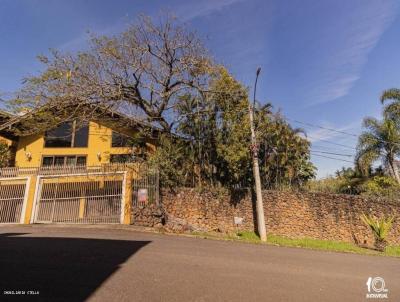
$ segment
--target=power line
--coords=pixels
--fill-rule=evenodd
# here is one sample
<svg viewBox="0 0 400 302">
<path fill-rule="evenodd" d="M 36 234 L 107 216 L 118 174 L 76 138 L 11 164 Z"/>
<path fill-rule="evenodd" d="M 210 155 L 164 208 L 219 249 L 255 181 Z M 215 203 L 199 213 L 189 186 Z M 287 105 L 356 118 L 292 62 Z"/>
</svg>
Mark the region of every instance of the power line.
<svg viewBox="0 0 400 302">
<path fill-rule="evenodd" d="M 318 151 L 318 150 L 320 151 L 335 152 L 339 152 L 354 155 L 355 153 L 356 152 L 351 152 L 351 150 L 344 150 L 339 148 L 327 146 L 320 146 L 312 145 L 310 148 L 310 149 Z"/>
<path fill-rule="evenodd" d="M 317 156 L 329 159 L 340 161 L 349 163 L 354 164 L 354 162 L 348 160 L 336 158 L 323 155 L 319 154 L 315 154 L 311 152 L 311 153 L 313 156 Z"/>
<path fill-rule="evenodd" d="M 324 139 L 320 139 L 320 138 L 308 135 L 307 136 L 307 137 L 315 139 L 319 141 L 327 143 L 338 146 L 354 150 L 358 150 L 354 147 L 353 147 L 346 145 L 338 143 L 332 142 L 328 140 Z M 312 144 L 314 143 L 312 142 L 311 142 Z"/>
<path fill-rule="evenodd" d="M 358 135 L 356 134 L 343 131 L 317 125 L 306 122 L 304 122 L 288 118 L 285 119 L 290 120 L 296 123 L 311 127 L 322 129 L 338 133 L 355 137 L 359 138 L 358 137 Z"/>
<path fill-rule="evenodd" d="M 327 130 L 333 132 L 342 134 L 354 137 L 359 137 L 359 135 L 356 135 L 356 134 L 343 131 L 317 125 L 292 119 L 288 118 L 285 119 L 290 120 L 296 123 L 297 123 L 311 127 Z M 375 138 L 377 141 L 389 144 L 398 145 L 400 146 L 400 142 L 391 142 L 375 137 Z"/>
<path fill-rule="evenodd" d="M 336 155 L 341 156 L 352 157 L 355 155 L 345 154 L 337 153 L 322 151 L 315 150 L 311 152 L 323 153 L 324 154 Z"/>
</svg>

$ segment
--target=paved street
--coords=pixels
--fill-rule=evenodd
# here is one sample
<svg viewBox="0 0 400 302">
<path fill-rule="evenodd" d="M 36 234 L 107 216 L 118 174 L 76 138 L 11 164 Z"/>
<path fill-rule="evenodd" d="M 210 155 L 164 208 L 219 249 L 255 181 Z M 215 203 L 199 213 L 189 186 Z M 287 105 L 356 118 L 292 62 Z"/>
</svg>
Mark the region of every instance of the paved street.
<svg viewBox="0 0 400 302">
<path fill-rule="evenodd" d="M 15 291 L 25 291 L 24 298 L 45 301 L 81 301 L 87 299 L 91 301 L 364 301 L 367 291 L 366 280 L 370 277 L 384 277 L 390 301 L 400 301 L 400 259 L 394 258 L 314 251 L 310 250 L 200 239 L 178 236 L 145 233 L 124 229 L 111 229 L 102 227 L 22 226 L 1 226 L 0 231 L 0 287 L 3 295 L 0 300 L 18 298 Z"/>
</svg>

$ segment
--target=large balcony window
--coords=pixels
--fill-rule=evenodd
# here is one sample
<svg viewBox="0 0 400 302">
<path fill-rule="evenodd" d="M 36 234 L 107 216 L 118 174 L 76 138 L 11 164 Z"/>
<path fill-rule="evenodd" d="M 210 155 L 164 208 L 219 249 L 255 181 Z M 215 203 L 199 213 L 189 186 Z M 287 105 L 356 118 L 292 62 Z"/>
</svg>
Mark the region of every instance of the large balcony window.
<svg viewBox="0 0 400 302">
<path fill-rule="evenodd" d="M 79 125 L 75 122 L 62 123 L 57 127 L 53 129 L 46 132 L 45 137 L 45 147 L 50 148 L 60 148 L 83 147 L 88 147 L 88 142 L 89 128 L 87 123 L 83 125 Z"/>
</svg>

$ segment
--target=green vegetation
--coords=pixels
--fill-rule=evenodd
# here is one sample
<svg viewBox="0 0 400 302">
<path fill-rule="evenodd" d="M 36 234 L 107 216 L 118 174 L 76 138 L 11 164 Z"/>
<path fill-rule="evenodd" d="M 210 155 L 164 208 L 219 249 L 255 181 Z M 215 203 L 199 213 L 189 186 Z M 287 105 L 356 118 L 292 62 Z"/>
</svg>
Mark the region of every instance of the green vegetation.
<svg viewBox="0 0 400 302">
<path fill-rule="evenodd" d="M 388 218 L 383 217 L 379 218 L 372 217 L 364 214 L 359 218 L 368 226 L 369 226 L 373 233 L 375 238 L 375 247 L 380 251 L 384 251 L 387 244 L 386 238 L 391 229 L 394 218 L 393 216 Z"/>
<path fill-rule="evenodd" d="M 368 175 L 372 164 L 379 159 L 381 159 L 388 171 L 390 176 L 391 176 L 400 184 L 400 178 L 397 165 L 395 159 L 400 153 L 400 121 L 396 118 L 390 118 L 386 117 L 381 121 L 371 117 L 366 117 L 363 122 L 363 126 L 366 130 L 359 136 L 358 149 L 356 160 L 358 166 L 364 175 Z"/>
<path fill-rule="evenodd" d="M 337 171 L 335 175 L 327 178 L 308 182 L 305 188 L 312 191 L 317 191 L 330 193 L 353 194 L 377 197 L 383 197 L 397 199 L 400 197 L 400 181 L 399 164 L 398 159 L 400 155 L 400 89 L 393 88 L 383 92 L 381 96 L 381 103 L 384 104 L 381 120 L 367 116 L 363 121 L 363 126 L 364 130 L 359 137 L 358 142 L 354 168 L 343 168 Z M 379 160 L 382 165 L 377 168 L 373 168 Z"/>
<path fill-rule="evenodd" d="M 342 168 L 342 170 L 336 172 L 335 176 L 330 177 L 318 180 L 313 180 L 307 183 L 305 187 L 309 191 L 330 193 L 339 194 L 347 194 L 362 195 L 367 197 L 371 197 L 400 198 L 400 186 L 393 177 L 385 175 L 381 168 L 374 169 L 369 172 L 369 176 L 365 176 L 351 168 Z"/>
<path fill-rule="evenodd" d="M 212 75 L 209 84 L 210 89 L 217 92 L 201 97 L 189 95 L 182 96 L 177 108 L 177 113 L 181 118 L 174 133 L 185 139 L 179 141 L 174 137 L 166 136 L 158 151 L 151 160 L 169 172 L 161 174 L 161 182 L 170 186 L 224 187 L 227 188 L 248 187 L 252 186 L 252 179 L 250 130 L 248 118 L 248 93 L 246 88 L 231 76 L 225 68 L 219 66 Z M 271 104 L 258 106 L 255 113 L 260 161 L 261 178 L 264 187 L 273 188 L 278 184 L 298 187 L 315 176 L 315 168 L 310 161 L 310 143 L 300 135 L 301 131 L 290 126 L 280 114 L 273 113 Z"/>
<path fill-rule="evenodd" d="M 0 142 L 0 168 L 8 166 L 10 158 L 10 153 L 9 146 L 1 141 Z"/>
<path fill-rule="evenodd" d="M 384 252 L 379 252 L 375 250 L 365 248 L 357 246 L 351 243 L 336 241 L 324 240 L 320 240 L 308 238 L 304 238 L 294 239 L 276 235 L 268 234 L 267 240 L 267 244 L 290 247 L 296 247 L 330 251 L 354 253 L 368 255 L 380 255 L 400 257 L 400 246 L 387 246 Z M 263 244 L 255 232 L 245 231 L 241 231 L 236 234 L 232 234 L 221 237 L 221 235 L 213 233 L 192 233 L 196 236 L 211 239 L 216 239 L 231 240 L 259 244 Z"/>
</svg>

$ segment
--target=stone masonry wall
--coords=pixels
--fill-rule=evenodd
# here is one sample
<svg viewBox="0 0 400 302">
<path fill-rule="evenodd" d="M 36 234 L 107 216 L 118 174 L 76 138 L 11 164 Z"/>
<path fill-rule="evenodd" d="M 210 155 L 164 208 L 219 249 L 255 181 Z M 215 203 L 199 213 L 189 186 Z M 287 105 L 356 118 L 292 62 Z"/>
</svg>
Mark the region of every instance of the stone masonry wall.
<svg viewBox="0 0 400 302">
<path fill-rule="evenodd" d="M 362 213 L 379 215 L 396 215 L 396 219 L 388 239 L 391 244 L 400 244 L 400 202 L 369 199 L 358 196 L 316 193 L 264 191 L 263 195 L 267 232 L 273 234 L 296 238 L 304 237 L 329 240 L 337 240 L 362 244 L 372 244 L 374 240 L 371 232 L 359 218 Z M 237 231 L 234 221 L 235 216 L 245 218 L 239 230 L 254 230 L 254 210 L 255 206 L 250 195 L 243 192 L 236 192 L 229 195 L 215 195 L 209 192 L 199 193 L 193 189 L 182 189 L 179 193 L 163 192 L 161 202 L 167 224 L 173 225 L 177 223 L 184 226 L 187 230 L 229 232 Z"/>
</svg>

